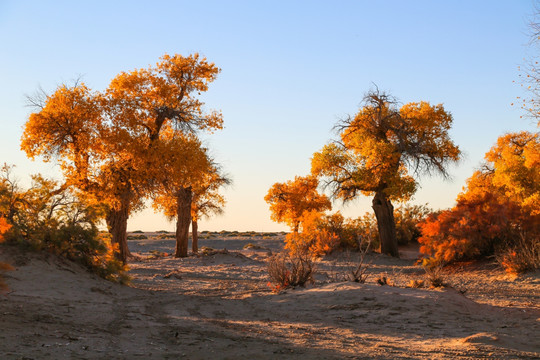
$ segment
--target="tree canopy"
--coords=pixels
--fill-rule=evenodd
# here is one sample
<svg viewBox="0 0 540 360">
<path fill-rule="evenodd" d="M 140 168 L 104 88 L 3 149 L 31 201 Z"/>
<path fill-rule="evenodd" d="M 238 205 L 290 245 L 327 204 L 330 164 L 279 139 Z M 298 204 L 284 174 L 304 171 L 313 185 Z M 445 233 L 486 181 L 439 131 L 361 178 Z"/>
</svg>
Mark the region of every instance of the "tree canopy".
<svg viewBox="0 0 540 360">
<path fill-rule="evenodd" d="M 107 209 L 106 220 L 114 241 L 119 247 L 119 258 L 124 261 L 129 253 L 126 235 L 127 219 L 130 213 L 142 206 L 142 200 L 155 189 L 157 179 L 162 172 L 162 168 L 154 165 L 164 156 L 161 151 L 184 135 L 200 130 L 213 131 L 222 128 L 222 114 L 215 111 L 205 112 L 201 101 L 197 98 L 200 93 L 206 91 L 210 82 L 214 81 L 220 70 L 212 63 L 196 54 L 185 57 L 180 55 L 164 55 L 155 66 L 121 73 L 115 77 L 104 92 L 91 91 L 84 83 L 76 83 L 72 86 L 61 85 L 52 95 L 46 95 L 41 99 L 30 99 L 37 108 L 25 125 L 21 146 L 29 157 L 43 156 L 45 161 L 58 159 L 66 180 L 66 185 L 75 187 L 90 201 L 105 205 Z"/>
<path fill-rule="evenodd" d="M 307 212 L 314 211 L 322 211 L 331 209 L 331 204 L 326 195 L 318 193 L 317 189 L 318 185 L 318 180 L 314 177 L 309 176 L 305 177 L 296 176 L 294 180 L 290 180 L 285 183 L 275 183 L 269 190 L 264 200 L 270 205 L 271 215 L 272 220 L 279 222 L 284 222 L 292 228 L 294 232 L 298 232 L 302 216 Z"/>
<path fill-rule="evenodd" d="M 362 107 L 354 117 L 349 117 L 337 124 L 340 139 L 325 146 L 321 151 L 314 154 L 312 160 L 312 174 L 326 180 L 326 184 L 332 189 L 335 197 L 348 201 L 360 194 L 374 196 L 373 206 L 377 219 L 381 241 L 381 252 L 398 257 L 392 201 L 405 201 L 414 194 L 418 186 L 417 177 L 421 174 L 438 173 L 447 178 L 447 168 L 450 163 L 458 161 L 460 157 L 460 150 L 451 140 L 448 133 L 453 120 L 451 114 L 446 111 L 442 105 L 431 105 L 426 102 L 409 103 L 398 108 L 396 100 L 388 94 L 377 91 L 370 91 L 364 98 Z"/>
</svg>

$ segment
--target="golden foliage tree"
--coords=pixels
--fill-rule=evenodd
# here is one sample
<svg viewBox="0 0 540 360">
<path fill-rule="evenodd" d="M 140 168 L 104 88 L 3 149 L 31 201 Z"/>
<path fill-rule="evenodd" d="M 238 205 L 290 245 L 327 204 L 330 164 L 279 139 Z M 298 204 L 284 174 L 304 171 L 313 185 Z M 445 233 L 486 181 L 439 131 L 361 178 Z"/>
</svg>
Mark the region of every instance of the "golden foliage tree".
<svg viewBox="0 0 540 360">
<path fill-rule="evenodd" d="M 195 136 L 170 138 L 168 142 L 163 140 L 159 142 L 161 157 L 155 165 L 160 167 L 160 174 L 154 178 L 156 188 L 153 206 L 164 213 L 169 219 L 176 219 L 176 257 L 185 257 L 188 253 L 188 241 L 189 229 L 193 216 L 197 217 L 201 213 L 196 206 L 203 206 L 204 196 L 210 196 L 210 192 L 215 192 L 224 181 L 218 175 L 218 168 L 208 155 L 206 150 Z M 215 193 L 215 199 L 224 202 L 224 200 L 219 194 Z"/>
<path fill-rule="evenodd" d="M 517 203 L 527 212 L 533 215 L 540 215 L 540 142 L 539 133 L 522 132 L 506 134 L 498 138 L 496 145 L 484 156 L 487 162 L 484 172 L 491 173 L 493 185 L 501 189 L 508 198 Z"/>
<path fill-rule="evenodd" d="M 426 102 L 410 103 L 398 108 L 395 100 L 390 95 L 377 91 L 370 91 L 364 98 L 363 106 L 357 114 L 340 122 L 337 126 L 340 132 L 340 140 L 326 145 L 321 151 L 314 154 L 312 161 L 312 174 L 327 179 L 327 184 L 331 186 L 336 197 L 348 201 L 360 194 L 373 196 L 372 206 L 376 216 L 381 244 L 381 252 L 395 257 L 399 256 L 397 245 L 395 224 L 392 201 L 405 201 L 413 195 L 417 188 L 417 182 L 412 175 L 438 173 L 446 177 L 448 163 L 459 161 L 461 151 L 449 138 L 448 131 L 452 123 L 452 116 L 440 105 L 433 106 Z"/>
<path fill-rule="evenodd" d="M 524 263 L 516 268 L 526 269 L 540 266 L 540 194 L 540 140 L 538 134 L 520 132 L 501 136 L 485 157 L 486 163 L 482 170 L 478 170 L 468 179 L 465 191 L 458 196 L 456 207 L 431 216 L 421 225 L 422 236 L 419 240 L 422 245 L 421 252 L 443 262 L 448 262 L 461 259 L 489 256 L 509 250 L 513 254 L 523 254 Z M 508 259 L 507 266 L 515 266 L 512 259 Z"/>
<path fill-rule="evenodd" d="M 196 54 L 185 57 L 180 55 L 165 55 L 155 66 L 121 73 L 112 80 L 105 92 L 93 92 L 83 84 L 77 83 L 70 87 L 62 85 L 52 95 L 46 95 L 41 99 L 30 99 L 37 108 L 25 125 L 21 147 L 29 157 L 43 156 L 44 160 L 58 159 L 65 177 L 67 186 L 74 186 L 90 201 L 106 206 L 106 221 L 114 243 L 118 248 L 118 258 L 125 262 L 129 252 L 127 245 L 127 221 L 130 213 L 141 207 L 143 198 L 156 189 L 154 180 L 162 171 L 154 164 L 162 155 L 157 144 L 162 137 L 173 138 L 177 135 L 202 130 L 213 131 L 222 127 L 222 115 L 218 112 L 204 112 L 202 103 L 196 96 L 208 89 L 208 84 L 215 79 L 220 70 L 212 63 Z"/>
<path fill-rule="evenodd" d="M 302 217 L 306 212 L 315 211 L 319 212 L 331 209 L 331 204 L 326 195 L 317 192 L 318 180 L 314 177 L 309 176 L 305 177 L 296 176 L 294 180 L 290 180 L 285 183 L 275 183 L 269 190 L 264 199 L 270 206 L 272 220 L 285 223 L 290 226 L 294 233 L 298 233 Z"/>
</svg>

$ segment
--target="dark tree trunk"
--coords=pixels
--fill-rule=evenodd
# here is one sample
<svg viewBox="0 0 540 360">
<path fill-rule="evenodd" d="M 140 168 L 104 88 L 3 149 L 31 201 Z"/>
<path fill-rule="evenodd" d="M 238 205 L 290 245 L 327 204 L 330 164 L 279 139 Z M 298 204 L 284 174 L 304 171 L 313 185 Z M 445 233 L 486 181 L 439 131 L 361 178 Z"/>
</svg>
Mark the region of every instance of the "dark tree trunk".
<svg viewBox="0 0 540 360">
<path fill-rule="evenodd" d="M 390 201 L 382 191 L 377 191 L 372 202 L 372 207 L 376 216 L 380 240 L 380 252 L 391 256 L 399 258 L 398 246 L 397 242 L 395 222 L 393 211 L 393 206 Z"/>
<path fill-rule="evenodd" d="M 198 222 L 196 218 L 193 218 L 192 221 L 192 252 L 196 254 L 198 253 Z"/>
<path fill-rule="evenodd" d="M 113 236 L 111 242 L 113 246 L 119 246 L 115 254 L 116 258 L 125 264 L 128 256 L 131 256 L 127 243 L 127 224 L 129 213 L 129 196 L 125 195 L 121 201 L 120 208 L 118 209 L 110 209 L 106 216 L 106 221 L 109 233 Z"/>
<path fill-rule="evenodd" d="M 189 228 L 191 221 L 191 210 L 192 194 L 191 187 L 181 187 L 177 193 L 177 213 L 176 236 L 176 248 L 175 257 L 188 257 L 188 244 Z"/>
</svg>

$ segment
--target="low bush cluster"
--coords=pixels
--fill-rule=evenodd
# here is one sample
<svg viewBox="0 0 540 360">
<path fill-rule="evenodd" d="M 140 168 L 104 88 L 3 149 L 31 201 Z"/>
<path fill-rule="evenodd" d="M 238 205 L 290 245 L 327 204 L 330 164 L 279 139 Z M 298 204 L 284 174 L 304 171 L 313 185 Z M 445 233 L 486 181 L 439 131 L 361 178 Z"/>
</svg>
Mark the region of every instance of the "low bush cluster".
<svg viewBox="0 0 540 360">
<path fill-rule="evenodd" d="M 99 207 L 86 204 L 74 194 L 70 192 L 53 180 L 46 179 L 38 175 L 32 177 L 31 187 L 27 190 L 21 189 L 16 182 L 11 179 L 10 174 L 11 168 L 4 165 L 0 182 L 0 216 L 4 218 L 10 229 L 4 232 L 5 239 L 8 243 L 15 244 L 33 250 L 44 250 L 83 264 L 99 275 L 110 280 L 121 282 L 128 281 L 125 264 L 115 258 L 109 238 L 99 232 L 96 225 L 101 215 L 101 211 Z"/>
<path fill-rule="evenodd" d="M 144 240 L 149 238 L 146 235 L 142 234 L 139 234 L 135 235 L 127 235 L 127 240 Z"/>
<path fill-rule="evenodd" d="M 482 170 L 476 171 L 468 181 L 465 191 L 459 195 L 455 207 L 429 216 L 420 226 L 422 235 L 419 240 L 422 253 L 438 261 L 447 263 L 459 260 L 496 257 L 508 273 L 517 274 L 528 270 L 540 268 L 540 143 L 539 135 L 525 132 L 503 135 L 497 143 L 486 155 L 486 163 Z"/>
<path fill-rule="evenodd" d="M 294 232 L 286 235 L 286 248 L 293 253 L 299 251 L 309 251 L 315 256 L 326 255 L 337 249 L 363 250 L 359 247 L 375 249 L 379 247 L 379 237 L 376 218 L 372 213 L 367 213 L 363 216 L 356 219 L 347 219 L 339 212 L 329 215 L 325 215 L 317 211 L 305 212 L 301 219 L 301 232 Z M 417 241 L 421 233 L 418 225 L 432 212 L 426 205 L 403 205 L 395 209 L 396 233 L 399 244 L 403 245 Z"/>
<path fill-rule="evenodd" d="M 301 219 L 302 228 L 302 232 L 293 232 L 286 235 L 285 242 L 285 248 L 293 254 L 308 252 L 313 256 L 320 256 L 328 254 L 339 248 L 344 249 L 358 249 L 358 241 L 361 237 L 362 229 L 358 227 L 356 222 L 346 219 L 338 212 L 331 215 L 325 215 L 315 211 L 304 213 Z M 367 245 L 370 241 L 365 242 Z"/>
</svg>

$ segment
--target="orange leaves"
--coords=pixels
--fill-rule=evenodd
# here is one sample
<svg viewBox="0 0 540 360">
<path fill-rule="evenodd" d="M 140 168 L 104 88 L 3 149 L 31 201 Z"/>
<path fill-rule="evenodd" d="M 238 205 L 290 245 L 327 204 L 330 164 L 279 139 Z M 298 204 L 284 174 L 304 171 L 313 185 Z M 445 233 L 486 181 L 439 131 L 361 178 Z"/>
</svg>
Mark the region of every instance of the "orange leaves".
<svg viewBox="0 0 540 360">
<path fill-rule="evenodd" d="M 3 236 L 11 227 L 11 226 L 4 217 L 0 216 L 0 242 L 2 242 L 4 241 L 4 237 Z"/>
<path fill-rule="evenodd" d="M 220 70 L 213 64 L 196 54 L 185 57 L 178 55 L 165 55 L 156 66 L 119 73 L 104 92 L 93 92 L 80 82 L 71 87 L 62 85 L 51 95 L 45 97 L 42 101 L 34 100 L 37 111 L 31 115 L 25 126 L 21 147 L 29 157 L 42 156 L 47 160 L 53 157 L 58 158 L 68 183 L 78 188 L 113 207 L 118 207 L 120 195 L 130 191 L 132 207 L 140 201 L 137 194 L 149 192 L 149 180 L 156 177 L 164 171 L 157 163 L 163 164 L 163 154 L 159 152 L 178 139 L 197 129 L 213 130 L 222 128 L 222 115 L 216 111 L 206 113 L 203 109 L 204 103 L 197 99 L 201 92 L 206 91 L 209 83 L 215 80 Z M 164 157 L 172 163 L 165 164 L 170 168 L 182 161 L 168 155 Z M 170 151 L 183 151 L 177 147 Z"/>
<path fill-rule="evenodd" d="M 528 163 L 534 163 L 537 156 L 538 140 L 537 134 L 521 133 L 503 135 L 498 139 L 497 143 L 486 155 L 486 171 L 477 171 L 468 179 L 465 191 L 458 196 L 457 205 L 452 209 L 441 212 L 437 217 L 431 217 L 421 225 L 423 235 L 419 240 L 422 245 L 421 252 L 446 261 L 490 255 L 507 247 L 522 246 L 536 242 L 540 233 L 540 215 L 538 198 L 540 193 L 539 182 L 539 168 L 528 167 Z M 506 261 L 510 263 L 511 255 L 507 255 Z"/>
<path fill-rule="evenodd" d="M 285 247 L 291 255 L 300 254 L 308 254 L 311 256 L 321 256 L 330 253 L 340 245 L 340 239 L 336 232 L 331 229 L 329 225 L 329 219 L 323 216 L 323 214 L 315 210 L 304 212 L 300 220 L 302 224 L 302 233 L 293 232 L 287 235 L 285 241 Z M 341 222 L 343 221 L 343 217 L 341 217 Z M 340 214 L 336 216 L 342 216 Z"/>
<path fill-rule="evenodd" d="M 520 222 L 520 209 L 516 204 L 510 201 L 494 187 L 486 184 L 481 174 L 475 173 L 469 182 L 467 191 L 459 196 L 457 205 L 453 209 L 443 211 L 437 216 L 430 217 L 427 221 L 421 224 L 422 236 L 418 241 L 423 245 L 420 251 L 447 262 L 453 261 L 458 259 L 471 258 L 493 254 L 496 247 L 501 246 L 516 236 L 516 221 Z"/>
<path fill-rule="evenodd" d="M 506 134 L 498 139 L 497 143 L 486 155 L 486 159 L 494 170 L 492 180 L 494 185 L 502 189 L 507 196 L 527 209 L 531 214 L 540 216 L 540 140 L 539 135 L 523 131 L 519 133 Z"/>
<path fill-rule="evenodd" d="M 338 126 L 341 130 L 339 143 L 326 145 L 321 152 L 315 153 L 312 160 L 312 173 L 317 176 L 326 177 L 334 188 L 337 196 L 347 200 L 353 198 L 360 192 L 370 195 L 377 191 L 384 191 L 390 199 L 407 200 L 416 190 L 416 181 L 409 173 L 417 174 L 436 172 L 446 175 L 446 167 L 448 163 L 457 161 L 460 156 L 459 148 L 453 144 L 448 135 L 448 131 L 452 123 L 452 116 L 440 105 L 433 106 L 426 102 L 412 103 L 407 104 L 398 109 L 390 96 L 380 92 L 372 92 L 367 94 L 364 100 L 365 106 L 353 117 L 341 122 Z"/>
<path fill-rule="evenodd" d="M 179 188 L 190 187 L 193 193 L 192 212 L 192 217 L 207 216 L 212 212 L 219 213 L 226 200 L 218 192 L 220 187 L 231 181 L 220 173 L 219 168 L 208 155 L 207 150 L 195 136 L 178 136 L 159 143 L 160 148 L 154 147 L 157 156 L 153 165 L 161 171 L 153 177 L 156 186 L 153 198 L 153 207 L 158 210 L 162 210 L 168 218 L 175 218 L 177 209 L 177 198 L 176 193 Z"/>
<path fill-rule="evenodd" d="M 296 176 L 294 181 L 288 181 L 285 183 L 276 183 L 269 189 L 268 193 L 264 198 L 267 203 L 270 204 L 271 216 L 274 221 L 283 222 L 290 226 L 297 233 L 303 214 L 307 212 L 312 211 L 322 211 L 331 209 L 331 204 L 327 197 L 318 193 L 317 189 L 318 185 L 317 179 L 313 177 L 302 177 Z"/>
<path fill-rule="evenodd" d="M 43 156 L 46 161 L 55 156 L 63 157 L 64 163 L 73 162 L 82 167 L 86 165 L 85 150 L 89 147 L 93 147 L 93 151 L 98 150 L 99 146 L 96 137 L 96 133 L 101 110 L 99 102 L 98 95 L 94 94 L 83 84 L 77 84 L 73 87 L 61 86 L 41 103 L 39 112 L 31 114 L 24 128 L 21 145 L 21 149 L 26 152 L 29 157 Z"/>
<path fill-rule="evenodd" d="M 179 55 L 165 55 L 156 66 L 118 74 L 104 92 L 92 92 L 83 84 L 78 83 L 71 87 L 61 86 L 51 95 L 40 100 L 31 100 L 37 111 L 31 115 L 25 126 L 21 147 L 29 157 L 42 156 L 46 160 L 58 158 L 68 186 L 72 186 L 83 192 L 86 199 L 104 205 L 108 210 L 107 221 L 114 236 L 113 243 L 123 242 L 119 249 L 127 249 L 125 242 L 125 225 L 129 213 L 143 206 L 145 197 L 154 195 L 165 187 L 185 186 L 201 168 L 208 168 L 209 160 L 200 145 L 185 147 L 185 140 L 200 130 L 214 131 L 222 127 L 222 114 L 218 111 L 206 112 L 198 97 L 218 75 L 220 69 L 195 53 L 187 57 Z"/>
</svg>

